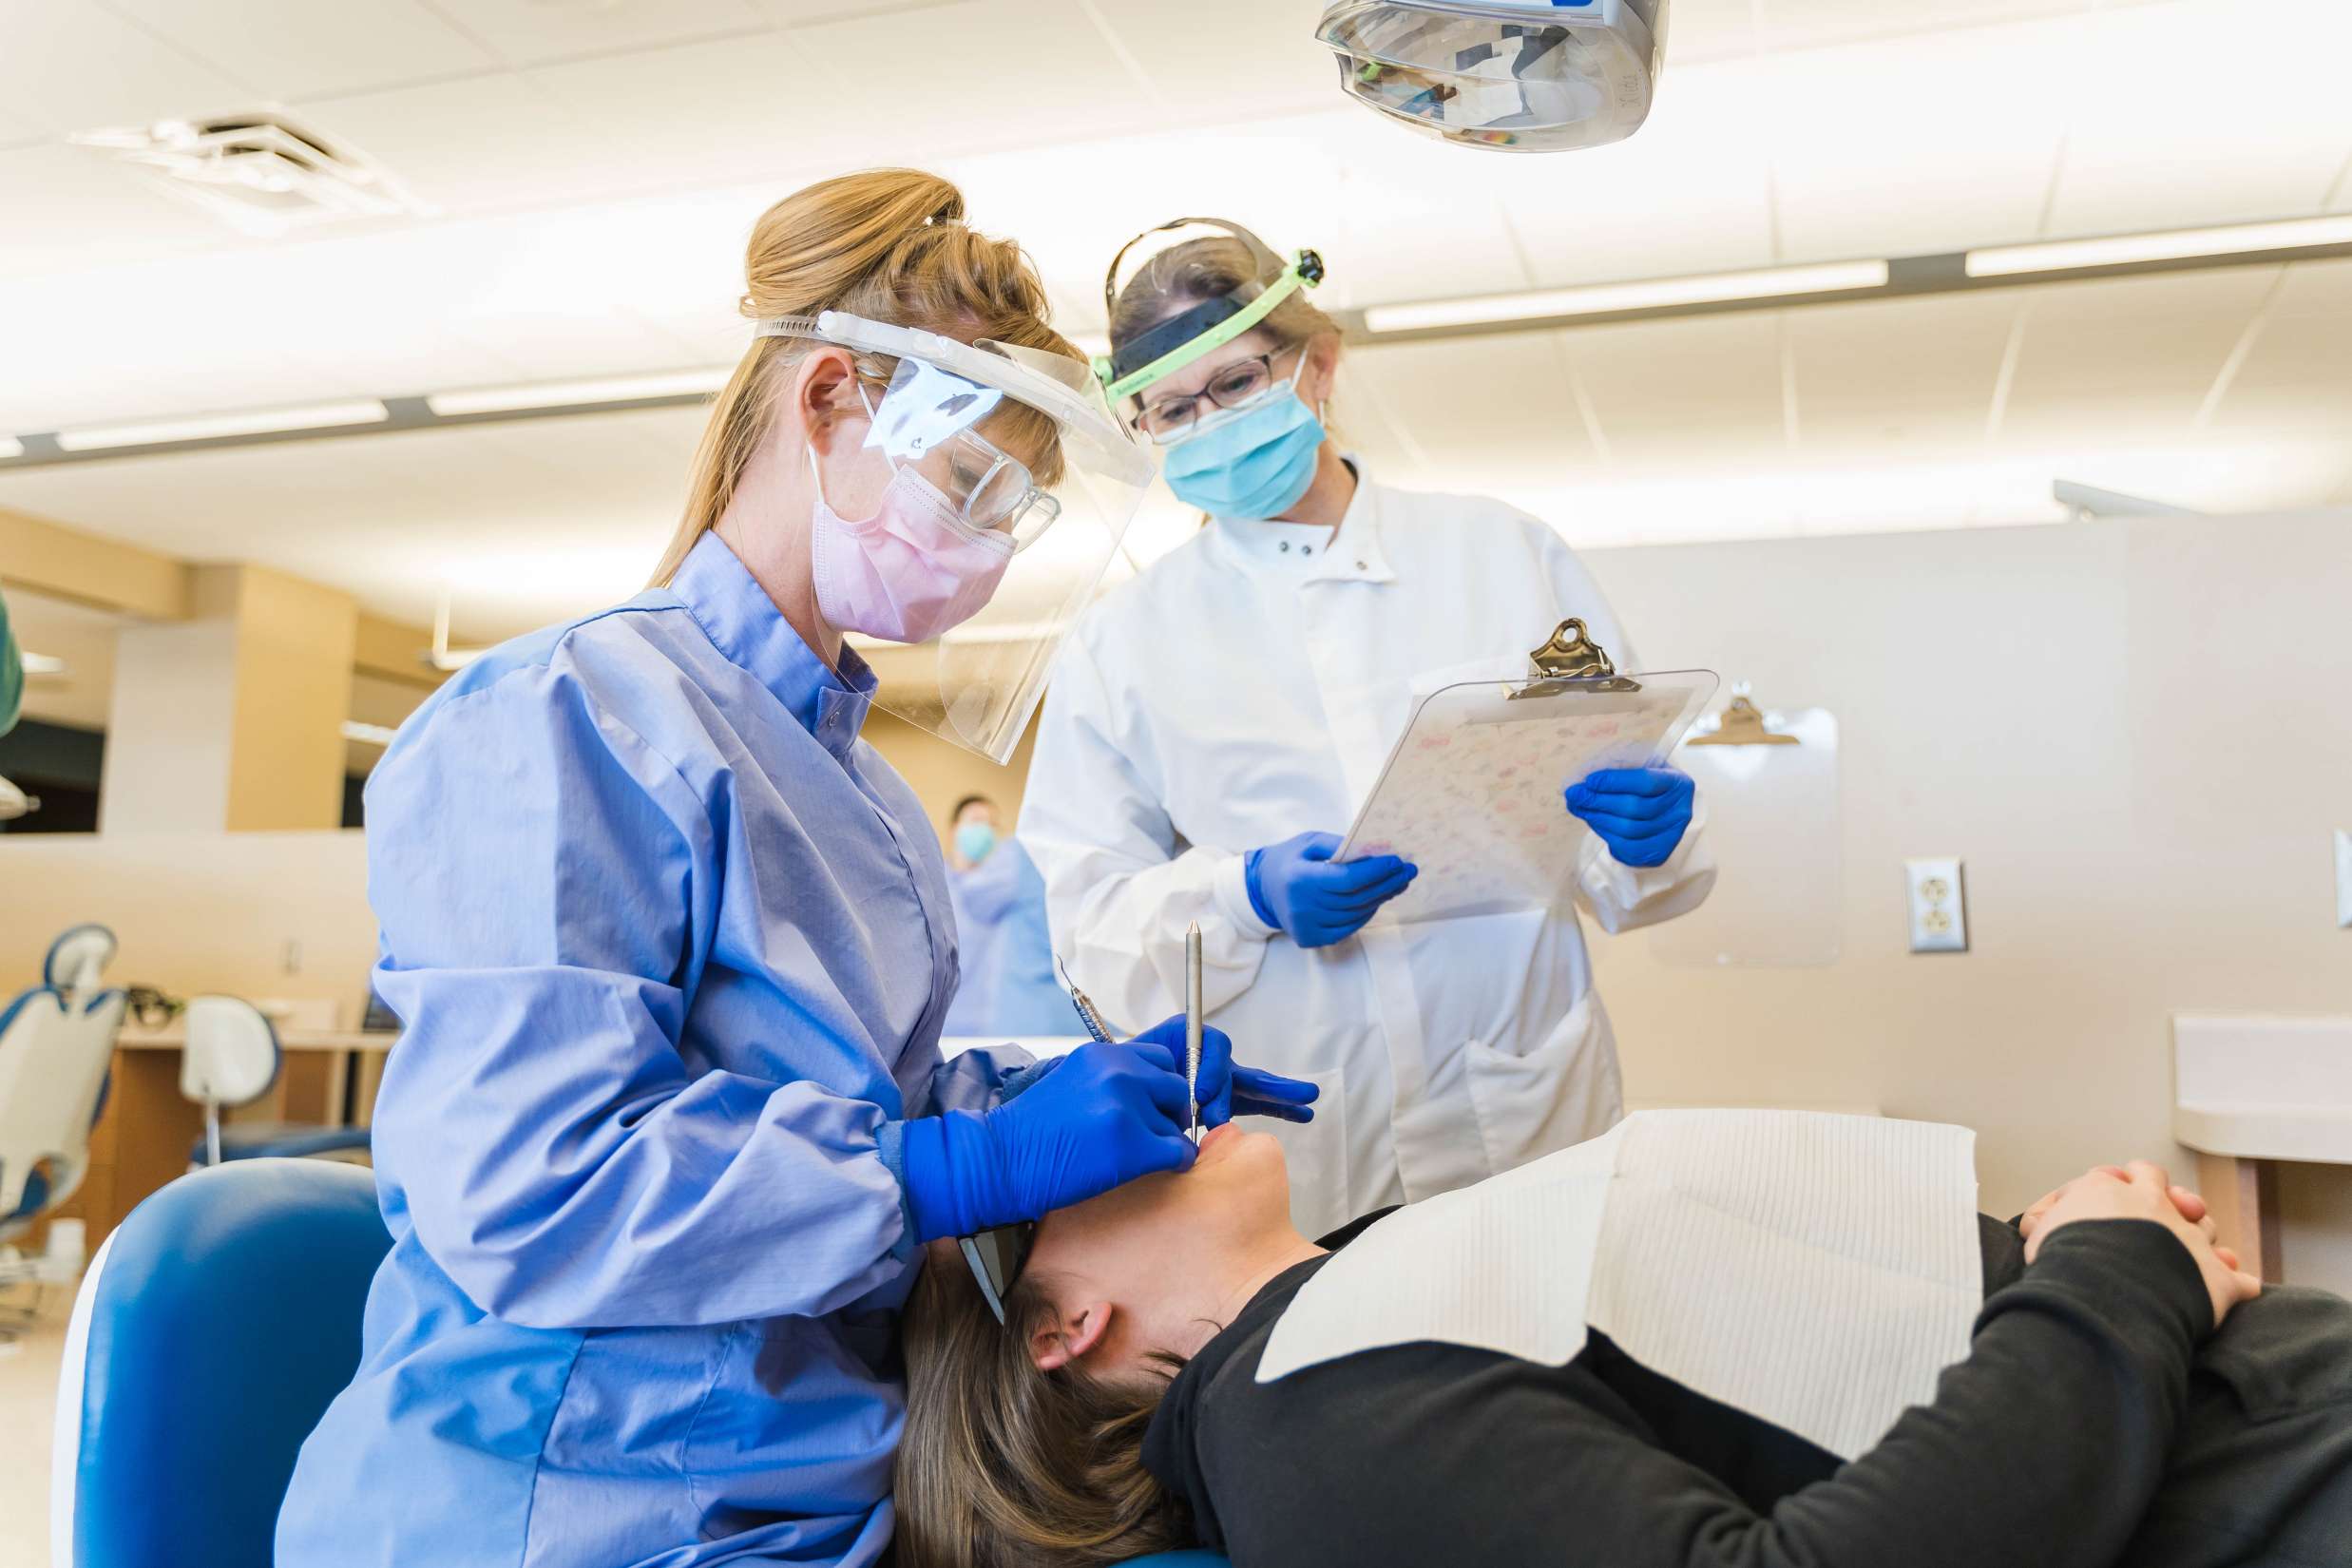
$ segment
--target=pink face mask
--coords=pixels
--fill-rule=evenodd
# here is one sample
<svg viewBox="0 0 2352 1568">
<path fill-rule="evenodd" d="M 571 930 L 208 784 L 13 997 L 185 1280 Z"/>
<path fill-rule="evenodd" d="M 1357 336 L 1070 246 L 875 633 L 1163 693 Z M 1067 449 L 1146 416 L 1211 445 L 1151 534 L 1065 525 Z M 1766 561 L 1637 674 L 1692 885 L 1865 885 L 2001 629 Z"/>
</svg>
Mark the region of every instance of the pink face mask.
<svg viewBox="0 0 2352 1568">
<path fill-rule="evenodd" d="M 845 521 L 827 503 L 813 449 L 807 453 L 818 492 L 811 522 L 813 583 L 819 611 L 832 626 L 904 644 L 927 641 L 969 619 L 988 602 L 1015 551 L 1009 535 L 972 527 L 945 494 L 910 467 L 897 467 L 872 518 L 860 522 Z"/>
</svg>

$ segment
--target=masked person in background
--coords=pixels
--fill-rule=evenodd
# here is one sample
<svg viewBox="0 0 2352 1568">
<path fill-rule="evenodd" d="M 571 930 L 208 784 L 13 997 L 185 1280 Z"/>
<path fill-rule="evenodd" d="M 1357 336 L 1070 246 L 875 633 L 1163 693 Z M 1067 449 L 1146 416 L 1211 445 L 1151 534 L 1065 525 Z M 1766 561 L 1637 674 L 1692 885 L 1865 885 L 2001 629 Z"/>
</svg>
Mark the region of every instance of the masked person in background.
<svg viewBox="0 0 2352 1568">
<path fill-rule="evenodd" d="M 507 643 L 468 665 L 407 723 L 369 783 L 370 892 L 383 935 L 374 986 L 405 1024 L 375 1109 L 373 1157 L 392 1247 L 373 1284 L 357 1372 L 303 1448 L 278 1524 L 278 1568 L 375 1563 L 577 1567 L 875 1563 L 890 1539 L 889 1469 L 903 1417 L 893 1325 L 922 1243 L 1022 1222 L 1146 1172 L 1190 1168 L 1181 1026 L 1031 1067 L 1015 1052 L 942 1057 L 937 1041 L 957 967 L 942 852 L 912 792 L 858 735 L 878 701 L 1002 761 L 1037 689 L 950 660 L 953 632 L 1008 594 L 1036 652 L 1109 561 L 1148 469 L 1045 317 L 1044 291 L 1018 248 L 965 227 L 959 192 L 934 176 L 882 170 L 815 184 L 769 209 L 752 233 L 743 306 L 755 334 L 712 411 L 683 521 L 648 591 L 615 608 Z M 1233 1069 L 1222 1036 L 1210 1038 L 1198 1080 L 1204 1123 L 1248 1109 L 1304 1116 L 1304 1087 Z M 889 692 L 846 638 L 898 661 Z M 1048 525 L 1070 532 L 1059 550 L 1029 551 Z"/>
<path fill-rule="evenodd" d="M 980 794 L 959 800 L 950 821 L 949 892 L 955 913 L 961 973 L 944 1029 L 948 1036 L 1026 1038 L 1074 1035 L 1083 1028 L 1072 1002 L 1056 976 L 1048 931 L 1044 884 L 1017 839 L 999 835 L 995 802 Z"/>
<path fill-rule="evenodd" d="M 1372 917 L 1409 887 L 1417 869 L 1391 856 L 1331 859 L 1426 680 L 1448 666 L 1525 656 L 1565 618 L 1579 617 L 1622 670 L 1641 668 L 1603 595 L 1555 530 L 1494 499 L 1400 492 L 1379 483 L 1325 429 L 1342 348 L 1337 327 L 1300 292 L 1324 271 L 1311 251 L 1284 265 L 1248 231 L 1210 219 L 1165 224 L 1216 231 L 1157 251 L 1120 286 L 1121 251 L 1105 281 L 1113 350 L 1101 371 L 1115 405 L 1161 449 L 1169 488 L 1211 518 L 1200 533 L 1104 601 L 1064 649 L 1042 721 L 1020 832 L 1047 883 L 1054 938 L 1078 985 L 1115 1018 L 1157 1018 L 1182 1000 L 1187 926 L 1204 932 L 1206 1003 L 1215 1020 L 1322 1090 L 1313 1126 L 1283 1129 L 1298 1226 L 1311 1236 L 1370 1210 L 1463 1186 L 1604 1131 L 1622 1112 L 1616 1054 L 1574 905 L 1616 933 L 1695 908 L 1713 884 L 1689 776 L 1663 767 L 1563 778 L 1560 807 L 1594 829 L 1577 882 L 1550 909 L 1400 925 Z"/>
</svg>

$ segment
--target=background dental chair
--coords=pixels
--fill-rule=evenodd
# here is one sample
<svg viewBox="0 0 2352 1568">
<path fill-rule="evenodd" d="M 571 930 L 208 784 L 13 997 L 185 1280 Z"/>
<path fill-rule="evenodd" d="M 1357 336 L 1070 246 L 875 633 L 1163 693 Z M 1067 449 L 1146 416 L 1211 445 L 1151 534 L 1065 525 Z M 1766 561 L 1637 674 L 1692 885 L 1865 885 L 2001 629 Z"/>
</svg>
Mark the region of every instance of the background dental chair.
<svg viewBox="0 0 2352 1568">
<path fill-rule="evenodd" d="M 102 1111 L 114 1046 L 125 1007 L 125 992 L 103 987 L 102 975 L 116 951 L 116 937 L 101 925 L 71 927 L 53 943 L 44 960 L 43 981 L 0 1008 L 0 1244 L 10 1243 L 74 1195 L 87 1169 L 89 1134 Z M 26 1257 L 11 1245 L 0 1245 L 0 1287 L 34 1282 L 71 1284 L 81 1270 L 80 1245 L 59 1246 L 60 1233 L 53 1231 L 50 1252 Z"/>
<path fill-rule="evenodd" d="M 318 1159 L 252 1158 L 192 1173 L 143 1201 L 101 1247 L 77 1297 L 61 1368 L 51 1478 L 51 1568 L 269 1568 L 277 1515 L 302 1443 L 358 1366 L 362 1316 L 371 1280 L 389 1246 L 370 1171 Z M 1142 1559 L 1135 1568 L 1224 1568 L 1220 1556 L 1180 1552 Z"/>
<path fill-rule="evenodd" d="M 256 1006 L 237 997 L 203 994 L 188 999 L 183 1013 L 182 1094 L 204 1107 L 205 1128 L 189 1156 L 191 1165 L 209 1166 L 244 1158 L 325 1156 L 367 1150 L 370 1140 L 368 1128 L 281 1122 L 222 1122 L 220 1110 L 253 1103 L 270 1091 L 282 1068 L 282 1053 L 272 1023 Z"/>
</svg>

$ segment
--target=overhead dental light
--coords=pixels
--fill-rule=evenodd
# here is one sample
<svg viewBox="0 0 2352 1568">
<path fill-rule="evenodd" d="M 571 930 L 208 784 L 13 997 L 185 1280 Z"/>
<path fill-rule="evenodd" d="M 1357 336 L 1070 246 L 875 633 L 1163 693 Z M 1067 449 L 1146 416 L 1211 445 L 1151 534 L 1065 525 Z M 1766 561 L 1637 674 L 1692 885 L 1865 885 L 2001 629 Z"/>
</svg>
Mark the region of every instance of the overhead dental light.
<svg viewBox="0 0 2352 1568">
<path fill-rule="evenodd" d="M 1520 152 L 1560 151 L 1606 144 L 1631 136 L 1646 121 L 1662 67 L 1669 0 L 1335 0 L 1324 11 L 1316 36 L 1337 58 L 1344 91 L 1385 115 L 1460 145 Z"/>
</svg>

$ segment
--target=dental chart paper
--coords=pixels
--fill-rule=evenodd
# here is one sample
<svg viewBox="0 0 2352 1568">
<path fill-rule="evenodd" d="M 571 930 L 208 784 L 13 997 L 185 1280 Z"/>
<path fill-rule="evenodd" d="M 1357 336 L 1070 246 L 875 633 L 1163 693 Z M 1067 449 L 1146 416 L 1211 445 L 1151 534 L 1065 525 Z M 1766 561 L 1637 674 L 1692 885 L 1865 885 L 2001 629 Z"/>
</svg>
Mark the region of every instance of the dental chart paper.
<svg viewBox="0 0 2352 1568">
<path fill-rule="evenodd" d="M 1710 672 L 1673 672 L 1600 682 L 1532 680 L 1521 662 L 1516 673 L 1491 660 L 1445 674 L 1455 684 L 1416 683 L 1417 708 L 1334 858 L 1342 861 L 1392 852 L 1416 864 L 1421 871 L 1411 888 L 1382 909 L 1382 918 L 1406 922 L 1551 906 L 1571 894 L 1591 832 L 1563 806 L 1563 788 L 1600 768 L 1647 766 L 1663 759 L 1702 709 L 1717 683 Z"/>
<path fill-rule="evenodd" d="M 1405 1207 L 1371 1227 L 1315 1274 L 1277 1323 L 1256 1373 L 1261 1383 L 1363 1350 L 1423 1341 L 1464 1345 L 1552 1366 L 1571 1361 L 1597 1329 L 1648 1368 L 1850 1459 L 1874 1446 L 1908 1406 L 1932 1401 L 1939 1373 L 1965 1356 L 1982 1295 L 1971 1131 L 1962 1127 L 1808 1112 L 1701 1110 L 1639 1112 L 1604 1136 L 1479 1185 Z"/>
</svg>

